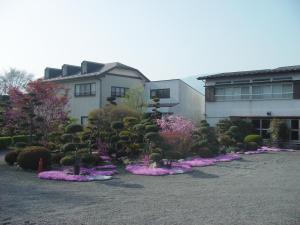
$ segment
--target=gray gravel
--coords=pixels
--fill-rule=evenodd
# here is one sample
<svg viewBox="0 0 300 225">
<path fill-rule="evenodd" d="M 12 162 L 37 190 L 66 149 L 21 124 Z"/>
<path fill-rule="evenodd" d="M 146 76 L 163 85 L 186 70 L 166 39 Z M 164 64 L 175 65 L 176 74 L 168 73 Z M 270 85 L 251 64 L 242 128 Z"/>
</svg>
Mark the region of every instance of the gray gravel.
<svg viewBox="0 0 300 225">
<path fill-rule="evenodd" d="M 158 177 L 152 177 L 136 176 L 122 172 L 112 180 L 86 183 L 79 183 L 39 180 L 34 173 L 27 172 L 5 165 L 2 156 L 0 161 L 0 224 L 45 224 L 49 225 L 56 224 L 95 224 L 99 225 L 130 224 L 141 225 L 146 224 L 175 225 L 179 224 L 186 225 L 194 224 L 215 225 L 300 225 L 300 152 L 294 153 L 279 153 L 244 156 L 242 160 L 226 163 L 221 163 L 215 166 L 200 168 L 189 174 Z"/>
</svg>

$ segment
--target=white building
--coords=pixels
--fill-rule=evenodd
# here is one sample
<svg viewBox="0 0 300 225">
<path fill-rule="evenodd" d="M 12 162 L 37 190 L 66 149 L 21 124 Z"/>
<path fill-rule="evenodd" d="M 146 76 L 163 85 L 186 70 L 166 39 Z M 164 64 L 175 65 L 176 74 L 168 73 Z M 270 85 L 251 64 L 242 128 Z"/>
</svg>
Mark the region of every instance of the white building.
<svg viewBox="0 0 300 225">
<path fill-rule="evenodd" d="M 117 98 L 116 102 L 120 103 L 125 95 L 127 90 L 143 85 L 149 100 L 150 90 L 153 94 L 153 89 L 166 89 L 170 92 L 168 98 L 161 96 L 162 109 L 169 113 L 178 114 L 194 120 L 201 118 L 204 112 L 203 106 L 204 104 L 204 96 L 180 80 L 176 80 L 156 82 L 152 82 L 138 70 L 134 68 L 117 62 L 104 64 L 87 61 L 82 61 L 81 66 L 77 66 L 64 64 L 61 69 L 51 68 L 46 68 L 44 78 L 46 80 L 60 83 L 69 90 L 70 108 L 70 116 L 79 120 L 82 124 L 86 124 L 89 112 L 94 109 L 104 107 L 107 103 L 107 98 L 112 96 Z M 164 107 L 165 102 L 169 104 L 169 107 Z"/>
<path fill-rule="evenodd" d="M 173 79 L 171 80 L 152 81 L 145 84 L 145 92 L 147 101 L 149 104 L 148 110 L 146 111 L 150 113 L 152 109 L 151 106 L 151 99 L 156 96 L 156 97 L 160 98 L 160 111 L 164 114 L 169 114 L 180 115 L 186 118 L 188 118 L 196 122 L 204 118 L 204 95 L 193 88 L 186 83 L 179 79 Z"/>
<path fill-rule="evenodd" d="M 94 109 L 103 107 L 107 102 L 107 98 L 113 96 L 117 98 L 116 102 L 120 104 L 121 98 L 125 96 L 126 91 L 130 88 L 141 85 L 150 80 L 138 70 L 120 63 L 109 63 L 105 64 L 86 61 L 82 61 L 81 66 L 68 65 L 64 64 L 61 69 L 50 68 L 46 68 L 44 79 L 60 83 L 69 90 L 69 95 L 70 115 L 83 124 L 86 124 L 89 112 Z"/>
<path fill-rule="evenodd" d="M 290 66 L 288 67 L 282 67 L 274 69 L 248 71 L 221 73 L 208 76 L 199 77 L 198 80 L 205 80 L 205 113 L 207 121 L 213 126 L 221 119 L 230 118 L 247 118 L 252 120 L 257 132 L 265 138 L 268 138 L 268 130 L 271 118 L 281 118 L 286 120 L 290 129 L 290 140 L 300 141 L 300 66 Z"/>
</svg>

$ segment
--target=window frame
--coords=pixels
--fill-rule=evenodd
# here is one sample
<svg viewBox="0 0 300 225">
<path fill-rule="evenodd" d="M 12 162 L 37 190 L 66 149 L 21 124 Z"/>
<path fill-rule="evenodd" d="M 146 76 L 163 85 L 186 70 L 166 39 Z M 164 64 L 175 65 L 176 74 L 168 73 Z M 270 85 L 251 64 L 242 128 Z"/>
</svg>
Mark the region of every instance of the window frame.
<svg viewBox="0 0 300 225">
<path fill-rule="evenodd" d="M 150 99 L 154 99 L 152 98 L 156 97 L 160 99 L 169 99 L 171 96 L 170 88 L 162 88 L 158 89 L 150 89 Z M 157 96 L 157 92 L 159 92 L 166 91 L 167 89 L 167 95 L 165 96 Z M 155 95 L 152 94 L 154 91 Z"/>
<path fill-rule="evenodd" d="M 129 88 L 127 87 L 121 87 L 115 86 L 111 86 L 111 97 L 120 98 L 124 98 L 129 90 Z M 116 90 L 118 89 L 121 90 L 117 92 Z M 115 91 L 112 90 L 115 89 Z M 118 92 L 118 96 L 117 94 Z"/>
<path fill-rule="evenodd" d="M 83 83 L 75 84 L 74 89 L 74 96 L 77 97 L 85 97 L 96 96 L 96 83 L 94 82 L 92 83 Z M 89 91 L 85 92 L 87 91 L 82 91 L 81 87 L 82 88 L 85 89 L 87 85 L 88 87 L 89 85 Z M 79 88 L 79 92 L 77 92 L 77 87 Z M 93 87 L 94 85 L 94 89 Z"/>
</svg>

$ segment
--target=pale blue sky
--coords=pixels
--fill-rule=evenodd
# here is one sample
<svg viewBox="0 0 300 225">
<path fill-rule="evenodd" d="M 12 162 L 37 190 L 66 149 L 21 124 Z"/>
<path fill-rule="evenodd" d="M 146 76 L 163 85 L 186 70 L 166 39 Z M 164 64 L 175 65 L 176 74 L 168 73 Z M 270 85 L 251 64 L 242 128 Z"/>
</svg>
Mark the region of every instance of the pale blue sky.
<svg viewBox="0 0 300 225">
<path fill-rule="evenodd" d="M 217 72 L 271 68 L 296 64 L 300 64 L 300 0 L 206 0 L 109 0 L 105 1 L 79 0 L 51 0 L 47 1 L 39 0 L 16 1 L 12 0 L 0 0 L 0 70 L 15 67 L 34 73 L 38 77 L 42 77 L 45 66 L 58 67 L 65 63 L 79 65 L 82 60 L 86 60 L 102 62 L 111 62 L 118 61 L 137 68 L 152 80 L 179 78 Z"/>
</svg>

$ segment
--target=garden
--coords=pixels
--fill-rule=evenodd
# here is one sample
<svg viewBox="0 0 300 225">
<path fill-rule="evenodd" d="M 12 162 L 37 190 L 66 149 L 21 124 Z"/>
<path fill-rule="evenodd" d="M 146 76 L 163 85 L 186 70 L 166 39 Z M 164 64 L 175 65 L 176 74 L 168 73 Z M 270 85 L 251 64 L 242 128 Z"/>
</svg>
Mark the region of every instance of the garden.
<svg viewBox="0 0 300 225">
<path fill-rule="evenodd" d="M 2 96 L 0 108 L 0 149 L 8 149 L 4 159 L 8 165 L 17 167 L 29 171 L 37 171 L 39 178 L 53 180 L 78 181 L 83 182 L 87 181 L 111 179 L 120 169 L 136 175 L 154 176 L 180 174 L 192 171 L 194 167 L 210 166 L 219 163 L 241 159 L 242 154 L 255 154 L 282 151 L 294 151 L 290 149 L 284 149 L 281 143 L 288 138 L 288 128 L 283 120 L 273 118 L 269 130 L 271 139 L 266 143 L 260 135 L 256 135 L 250 120 L 221 120 L 214 129 L 205 120 L 195 123 L 182 117 L 173 115 L 164 116 L 160 112 L 160 99 L 154 97 L 152 113 L 145 114 L 139 105 L 129 104 L 116 104 L 114 97 L 107 98 L 107 106 L 93 110 L 89 113 L 87 126 L 82 126 L 74 119 L 69 117 L 67 90 L 55 83 L 38 80 L 28 83 L 25 92 L 17 88 L 12 88 L 7 96 Z"/>
</svg>

